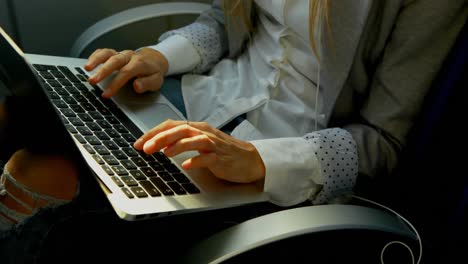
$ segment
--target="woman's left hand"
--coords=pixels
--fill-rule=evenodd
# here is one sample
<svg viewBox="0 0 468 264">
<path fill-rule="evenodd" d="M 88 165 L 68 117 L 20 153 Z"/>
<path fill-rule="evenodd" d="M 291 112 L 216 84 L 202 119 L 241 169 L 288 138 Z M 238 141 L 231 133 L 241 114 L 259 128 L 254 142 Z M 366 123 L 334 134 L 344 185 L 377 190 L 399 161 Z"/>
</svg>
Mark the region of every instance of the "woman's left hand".
<svg viewBox="0 0 468 264">
<path fill-rule="evenodd" d="M 199 155 L 185 160 L 182 164 L 183 169 L 207 168 L 217 177 L 231 182 L 242 183 L 250 183 L 264 178 L 265 172 L 264 164 L 259 154 L 254 145 L 249 142 L 239 140 L 228 135 L 204 122 L 192 122 L 168 120 L 148 131 L 135 142 L 134 147 L 138 150 L 143 151 L 148 154 L 163 150 L 168 157 L 171 157 L 187 151 L 198 151 Z"/>
</svg>

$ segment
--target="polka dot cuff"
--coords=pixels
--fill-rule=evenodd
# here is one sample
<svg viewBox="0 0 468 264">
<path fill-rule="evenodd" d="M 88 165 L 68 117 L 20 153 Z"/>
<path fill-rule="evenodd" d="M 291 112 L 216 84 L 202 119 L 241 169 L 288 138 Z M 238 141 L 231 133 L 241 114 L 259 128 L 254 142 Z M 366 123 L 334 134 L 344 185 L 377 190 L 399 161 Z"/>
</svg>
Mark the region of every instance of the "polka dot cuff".
<svg viewBox="0 0 468 264">
<path fill-rule="evenodd" d="M 324 180 L 323 188 L 313 200 L 313 204 L 321 204 L 326 203 L 343 196 L 351 194 L 355 185 L 358 172 L 358 160 L 356 144 L 350 133 L 343 129 L 333 128 L 310 133 L 304 137 L 309 142 L 317 146 L 315 153 L 321 168 L 320 171 Z"/>
<path fill-rule="evenodd" d="M 160 38 L 160 42 L 161 41 L 173 35 L 179 34 L 189 40 L 193 45 L 199 54 L 201 59 L 200 63 L 194 68 L 193 72 L 197 73 L 201 73 L 209 69 L 215 65 L 219 60 L 222 54 L 221 41 L 215 29 L 204 24 L 200 23 L 193 23 L 189 25 L 175 30 L 164 33 Z"/>
</svg>

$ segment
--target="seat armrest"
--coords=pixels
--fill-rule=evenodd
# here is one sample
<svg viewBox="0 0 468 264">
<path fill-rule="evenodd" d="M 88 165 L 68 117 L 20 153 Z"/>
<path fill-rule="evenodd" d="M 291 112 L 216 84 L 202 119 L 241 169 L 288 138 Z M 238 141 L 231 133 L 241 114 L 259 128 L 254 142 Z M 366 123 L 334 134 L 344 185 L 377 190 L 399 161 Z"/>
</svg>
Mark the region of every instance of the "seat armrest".
<svg viewBox="0 0 468 264">
<path fill-rule="evenodd" d="M 352 205 L 317 205 L 290 209 L 261 216 L 236 225 L 220 232 L 199 243 L 190 249 L 188 254 L 184 257 L 188 262 L 203 263 L 220 263 L 255 248 L 277 241 L 293 237 L 317 232 L 339 230 L 355 230 L 359 229 L 363 230 L 380 231 L 406 237 L 412 240 L 417 240 L 416 234 L 397 216 L 384 211 L 367 207 Z"/>
<path fill-rule="evenodd" d="M 172 15 L 199 14 L 210 7 L 210 4 L 187 2 L 172 2 L 170 3 L 158 3 L 140 6 L 120 12 L 100 20 L 88 28 L 77 38 L 72 47 L 70 53 L 71 57 L 80 57 L 85 48 L 95 40 L 104 35 L 112 31 L 134 23 L 143 21 L 149 19 Z"/>
</svg>

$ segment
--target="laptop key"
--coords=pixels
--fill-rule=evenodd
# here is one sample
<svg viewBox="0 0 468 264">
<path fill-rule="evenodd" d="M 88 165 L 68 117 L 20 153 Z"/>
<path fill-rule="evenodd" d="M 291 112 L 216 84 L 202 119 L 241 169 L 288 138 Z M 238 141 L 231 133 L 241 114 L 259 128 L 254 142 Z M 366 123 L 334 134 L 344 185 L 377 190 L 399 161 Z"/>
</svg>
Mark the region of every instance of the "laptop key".
<svg viewBox="0 0 468 264">
<path fill-rule="evenodd" d="M 131 199 L 132 198 L 134 198 L 134 196 L 132 192 L 126 188 L 121 188 L 121 189 L 126 196 Z"/>
<path fill-rule="evenodd" d="M 147 178 L 141 171 L 137 170 L 130 170 L 130 173 L 137 181 L 146 180 Z"/>
<path fill-rule="evenodd" d="M 166 163 L 168 164 L 163 164 L 164 167 L 168 172 L 173 173 L 180 173 L 180 171 L 175 165 L 171 163 Z"/>
<path fill-rule="evenodd" d="M 77 102 L 73 97 L 65 95 L 66 96 L 62 96 L 62 100 L 66 102 L 68 104 L 77 104 Z"/>
<path fill-rule="evenodd" d="M 122 176 L 128 175 L 128 173 L 125 169 L 125 168 L 119 165 L 115 165 L 117 166 L 111 166 L 112 169 L 117 175 Z"/>
<path fill-rule="evenodd" d="M 74 125 L 75 126 L 84 126 L 84 124 L 79 118 L 75 117 L 70 117 L 69 119 L 70 123 Z"/>
<path fill-rule="evenodd" d="M 112 129 L 105 129 L 105 132 L 112 138 L 116 138 L 120 137 L 119 133 L 116 131 Z"/>
<path fill-rule="evenodd" d="M 69 122 L 67 118 L 63 115 L 60 115 L 60 119 L 62 120 L 62 123 L 67 124 L 69 124 Z"/>
<path fill-rule="evenodd" d="M 63 101 L 59 99 L 53 99 L 52 101 L 55 106 L 60 109 L 61 108 L 68 108 L 68 105 Z"/>
<path fill-rule="evenodd" d="M 77 83 L 73 83 L 74 87 L 78 89 L 78 90 L 82 92 L 86 92 L 89 91 L 87 87 L 84 84 L 76 82 Z"/>
<path fill-rule="evenodd" d="M 106 165 L 103 165 L 101 166 L 106 173 L 110 176 L 113 176 L 114 174 L 114 173 L 110 167 Z"/>
<path fill-rule="evenodd" d="M 102 145 L 98 145 L 100 146 L 94 146 L 95 151 L 99 154 L 102 155 L 106 155 L 110 154 L 109 150 L 104 146 Z"/>
<path fill-rule="evenodd" d="M 156 172 L 154 172 L 151 168 L 147 167 L 143 167 L 142 169 L 141 167 L 141 171 L 148 177 L 153 177 L 157 176 Z"/>
<path fill-rule="evenodd" d="M 132 147 L 128 147 L 126 148 L 122 148 L 122 149 L 128 156 L 133 157 L 139 156 L 137 151 L 133 148 Z"/>
<path fill-rule="evenodd" d="M 95 151 L 92 146 L 85 144 L 82 146 L 91 154 L 95 154 Z"/>
<path fill-rule="evenodd" d="M 89 103 L 84 102 L 79 105 L 86 111 L 95 111 L 96 109 Z"/>
<path fill-rule="evenodd" d="M 61 88 L 62 86 L 59 82 L 54 79 L 47 79 L 48 84 L 53 87 L 56 88 Z"/>
<path fill-rule="evenodd" d="M 103 159 L 102 159 L 100 155 L 96 154 L 92 155 L 92 156 L 97 163 L 101 165 L 104 165 L 105 163 Z"/>
<path fill-rule="evenodd" d="M 182 184 L 183 183 L 189 183 L 190 181 L 184 174 L 180 173 L 176 173 L 172 174 L 172 177 L 178 182 Z"/>
<path fill-rule="evenodd" d="M 167 182 L 167 186 L 168 184 L 174 192 L 179 195 L 186 194 L 186 192 L 184 188 L 182 188 L 182 186 L 178 183 L 173 181 L 171 182 Z"/>
<path fill-rule="evenodd" d="M 171 162 L 164 153 L 160 152 L 157 152 L 152 155 L 159 161 L 159 162 L 164 164 L 168 163 L 172 163 Z"/>
<path fill-rule="evenodd" d="M 103 131 L 96 131 L 95 134 L 100 140 L 108 140 L 111 138 Z"/>
<path fill-rule="evenodd" d="M 73 125 L 68 124 L 66 125 L 65 125 L 67 129 L 70 133 L 75 134 L 79 132 L 72 126 Z"/>
<path fill-rule="evenodd" d="M 62 113 L 64 116 L 69 117 L 76 117 L 76 115 L 71 109 L 67 108 L 62 108 L 60 109 L 59 109 Z"/>
<path fill-rule="evenodd" d="M 93 136 L 85 136 L 85 138 L 89 144 L 93 145 L 93 146 L 97 145 L 101 145 L 101 142 L 97 137 Z"/>
<path fill-rule="evenodd" d="M 53 99 L 61 99 L 61 98 L 56 92 L 52 91 L 49 91 L 47 92 L 50 98 Z"/>
<path fill-rule="evenodd" d="M 84 96 L 80 95 L 73 95 L 74 99 L 79 102 L 81 103 L 84 102 L 88 102 L 88 101 Z"/>
<path fill-rule="evenodd" d="M 63 66 L 57 66 L 57 67 L 67 78 L 69 80 L 72 82 L 82 82 L 67 68 L 69 67 Z"/>
<path fill-rule="evenodd" d="M 96 121 L 100 126 L 100 127 L 104 129 L 109 129 L 113 127 L 105 120 L 96 120 Z"/>
<path fill-rule="evenodd" d="M 155 161 L 155 158 L 151 155 L 147 155 L 146 153 L 142 152 L 140 152 L 140 156 L 146 161 L 151 162 Z"/>
<path fill-rule="evenodd" d="M 158 189 L 162 194 L 167 195 L 174 195 L 174 193 L 170 187 L 169 189 L 169 186 L 165 184 L 161 178 L 157 177 L 154 177 L 150 178 L 150 180 Z"/>
<path fill-rule="evenodd" d="M 102 157 L 106 162 L 109 165 L 119 165 L 119 164 L 118 160 L 114 157 L 109 155 L 103 155 Z"/>
<path fill-rule="evenodd" d="M 131 159 L 135 165 L 137 165 L 139 167 L 147 166 L 147 164 L 142 158 L 138 157 L 135 157 L 131 158 Z"/>
<path fill-rule="evenodd" d="M 151 161 L 153 162 L 148 162 L 148 163 L 151 167 L 153 169 L 156 171 L 164 171 L 164 168 L 159 162 L 155 161 Z"/>
<path fill-rule="evenodd" d="M 51 74 L 50 73 L 41 71 L 40 73 L 41 77 L 47 80 L 52 80 L 56 78 Z"/>
<path fill-rule="evenodd" d="M 79 105 L 70 105 L 70 108 L 76 113 L 83 113 L 86 111 Z"/>
<path fill-rule="evenodd" d="M 118 145 L 112 141 L 110 140 L 106 140 L 102 142 L 109 150 L 114 150 L 119 149 Z M 126 153 L 125 150 L 124 152 Z"/>
<path fill-rule="evenodd" d="M 56 80 L 63 86 L 72 86 L 71 82 L 69 80 L 62 78 Z"/>
<path fill-rule="evenodd" d="M 200 193 L 200 191 L 194 184 L 190 183 L 185 183 L 181 185 L 183 186 L 183 187 L 188 193 L 193 194 Z"/>
<path fill-rule="evenodd" d="M 120 179 L 120 178 L 114 176 L 110 178 L 115 182 L 118 187 L 122 187 L 126 186 L 124 184 Z"/>
<path fill-rule="evenodd" d="M 132 187 L 130 188 L 133 193 L 138 197 L 141 198 L 148 197 L 148 194 L 143 190 L 144 189 L 138 186 L 134 187 Z"/>
<path fill-rule="evenodd" d="M 125 134 L 123 133 L 128 133 L 128 131 L 123 125 L 119 124 L 115 125 L 114 124 L 114 129 L 118 131 L 120 133 Z"/>
<path fill-rule="evenodd" d="M 88 114 L 95 120 L 101 120 L 105 118 L 98 112 L 96 111 L 89 111 Z"/>
<path fill-rule="evenodd" d="M 139 182 L 142 187 L 146 190 L 149 195 L 153 197 L 160 196 L 161 196 L 161 194 L 157 189 L 150 181 L 144 180 Z"/>
<path fill-rule="evenodd" d="M 84 126 L 80 126 L 78 128 L 77 126 L 77 130 L 81 133 L 80 134 L 84 136 L 90 135 L 93 135 L 93 133 L 89 130 L 90 129 Z"/>
<path fill-rule="evenodd" d="M 91 117 L 91 116 L 86 113 L 81 113 L 77 115 L 79 116 L 78 117 L 83 121 L 86 122 L 90 122 L 94 121 Z"/>
<path fill-rule="evenodd" d="M 129 143 L 133 144 L 136 140 L 134 136 L 130 134 L 122 134 L 121 136 Z"/>
<path fill-rule="evenodd" d="M 129 147 L 129 143 L 122 138 L 118 137 L 120 138 L 115 138 L 113 139 L 116 144 L 120 147 Z"/>
<path fill-rule="evenodd" d="M 65 86 L 65 90 L 66 90 L 71 94 L 76 96 L 81 94 L 79 90 L 78 90 L 73 86 L 71 86 L 71 84 L 69 85 L 63 85 Z"/>
<path fill-rule="evenodd" d="M 121 160 L 125 160 L 129 158 L 128 157 L 125 153 L 120 150 L 114 150 L 112 151 L 112 155 L 114 155 L 117 159 Z"/>
<path fill-rule="evenodd" d="M 82 144 L 86 144 L 87 142 L 81 135 L 75 134 L 74 136 L 77 140 L 79 142 Z"/>
<path fill-rule="evenodd" d="M 121 179 L 126 185 L 130 187 L 134 186 L 138 186 L 138 183 L 132 178 L 134 177 L 128 176 L 123 176 L 125 177 L 121 177 Z"/>
<path fill-rule="evenodd" d="M 86 122 L 86 126 L 89 128 L 93 131 L 101 131 L 101 129 L 99 125 L 93 122 Z"/>
<path fill-rule="evenodd" d="M 159 171 L 161 172 L 157 172 L 158 176 L 163 179 L 163 180 L 167 182 L 172 181 L 175 179 L 168 173 L 163 171 Z"/>
<path fill-rule="evenodd" d="M 137 168 L 134 163 L 130 160 L 121 160 L 121 164 L 127 169 L 130 170 L 135 169 Z"/>
<path fill-rule="evenodd" d="M 56 70 L 52 70 L 51 72 L 50 70 L 50 74 L 52 74 L 55 78 L 59 79 L 61 78 L 65 78 L 65 77 L 60 71 Z"/>
<path fill-rule="evenodd" d="M 108 118 L 107 116 L 107 121 L 112 124 L 114 125 L 116 124 L 120 124 L 120 121 L 116 118 L 113 116 L 109 116 Z"/>
</svg>

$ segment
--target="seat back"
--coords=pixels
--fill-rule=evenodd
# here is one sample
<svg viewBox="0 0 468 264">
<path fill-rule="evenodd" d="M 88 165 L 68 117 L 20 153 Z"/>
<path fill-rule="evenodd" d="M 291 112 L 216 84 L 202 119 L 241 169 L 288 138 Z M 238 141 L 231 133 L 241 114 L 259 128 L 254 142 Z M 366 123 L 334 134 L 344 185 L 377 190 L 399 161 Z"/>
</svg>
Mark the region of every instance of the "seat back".
<svg viewBox="0 0 468 264">
<path fill-rule="evenodd" d="M 394 207 L 407 216 L 419 230 L 426 248 L 425 253 L 426 261 L 431 259 L 436 263 L 453 263 L 447 260 L 454 259 L 461 254 L 463 245 L 467 246 L 468 206 L 468 171 L 465 166 L 467 154 L 463 153 L 468 147 L 468 142 L 465 138 L 464 127 L 466 108 L 468 101 L 468 28 L 466 23 L 444 64 L 432 88 L 426 97 L 421 116 L 409 135 L 408 144 L 402 156 L 401 165 L 391 188 L 387 188 L 388 192 L 386 196 L 392 199 L 391 203 L 398 199 Z M 396 191 L 402 189 L 402 193 L 395 195 Z"/>
</svg>

